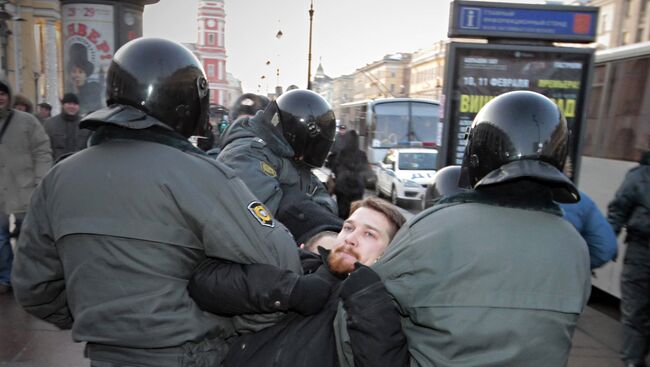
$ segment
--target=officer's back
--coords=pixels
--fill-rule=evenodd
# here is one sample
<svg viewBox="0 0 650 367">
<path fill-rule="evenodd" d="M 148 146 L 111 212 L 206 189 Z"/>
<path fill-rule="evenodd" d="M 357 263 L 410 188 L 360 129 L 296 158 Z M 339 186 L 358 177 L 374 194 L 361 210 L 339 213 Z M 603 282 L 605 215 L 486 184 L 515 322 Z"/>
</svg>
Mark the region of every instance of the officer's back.
<svg viewBox="0 0 650 367">
<path fill-rule="evenodd" d="M 291 237 L 229 169 L 205 155 L 188 141 L 189 136 L 206 136 L 207 128 L 208 84 L 199 61 L 183 45 L 160 39 L 138 39 L 127 44 L 116 53 L 107 74 L 108 107 L 92 113 L 82 121 L 81 127 L 94 130 L 89 148 L 66 159 L 49 172 L 35 193 L 17 250 L 14 272 L 16 297 L 25 310 L 62 328 L 71 328 L 74 340 L 87 342 L 86 352 L 93 366 L 178 366 L 193 365 L 218 366 L 226 351 L 225 339 L 235 334 L 240 322 L 203 313 L 187 295 L 186 285 L 194 267 L 208 255 L 236 262 L 264 262 L 299 272 L 300 262 Z M 263 315 L 243 321 L 249 331 L 279 319 L 280 315 Z"/>
</svg>

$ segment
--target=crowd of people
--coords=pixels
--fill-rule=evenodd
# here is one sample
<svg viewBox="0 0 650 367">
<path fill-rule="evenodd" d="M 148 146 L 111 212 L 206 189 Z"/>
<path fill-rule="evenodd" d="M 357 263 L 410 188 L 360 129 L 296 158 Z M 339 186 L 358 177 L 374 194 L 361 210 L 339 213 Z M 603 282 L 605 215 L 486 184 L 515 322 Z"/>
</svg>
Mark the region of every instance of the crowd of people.
<svg viewBox="0 0 650 367">
<path fill-rule="evenodd" d="M 10 238 L 18 238 L 32 193 L 55 162 L 86 147 L 90 131 L 80 128 L 79 100 L 76 94 L 66 93 L 61 100 L 62 106 L 61 114 L 51 117 L 52 106 L 44 102 L 38 104 L 35 112 L 33 104 L 26 96 L 12 93 L 11 85 L 6 81 L 0 79 L 0 120 L 2 124 L 0 128 L 0 210 L 0 295 L 9 292 L 11 288 L 11 275 L 13 260 L 13 251 Z M 13 216 L 13 226 L 10 220 Z"/>
<path fill-rule="evenodd" d="M 131 41 L 117 51 L 107 72 L 107 106 L 80 118 L 78 95 L 65 94 L 61 114 L 43 120 L 12 106 L 10 85 L 0 82 L 0 210 L 1 292 L 12 290 L 19 304 L 28 312 L 63 329 L 71 329 L 73 340 L 84 343 L 92 367 L 167 366 L 564 366 L 568 360 L 572 335 L 589 298 L 591 270 L 614 258 L 616 234 L 626 227 L 628 247 L 623 283 L 624 362 L 641 367 L 648 350 L 648 215 L 648 154 L 640 167 L 630 172 L 608 211 L 613 233 L 599 233 L 608 222 L 563 173 L 569 134 L 565 118 L 554 102 L 537 92 L 513 91 L 494 98 L 480 110 L 469 131 L 462 165 L 441 170 L 437 203 L 408 222 L 395 206 L 377 198 L 364 196 L 362 172 L 368 164 L 354 130 L 342 131 L 327 101 L 310 90 L 294 89 L 271 101 L 248 93 L 234 103 L 228 123 L 215 134 L 210 131 L 208 84 L 200 62 L 184 46 L 168 40 L 149 38 Z M 334 188 L 329 191 L 311 171 L 327 162 L 334 173 Z M 14 257 L 7 239 L 9 213 L 21 230 Z M 208 146 L 190 143 L 192 136 L 208 137 Z"/>
</svg>

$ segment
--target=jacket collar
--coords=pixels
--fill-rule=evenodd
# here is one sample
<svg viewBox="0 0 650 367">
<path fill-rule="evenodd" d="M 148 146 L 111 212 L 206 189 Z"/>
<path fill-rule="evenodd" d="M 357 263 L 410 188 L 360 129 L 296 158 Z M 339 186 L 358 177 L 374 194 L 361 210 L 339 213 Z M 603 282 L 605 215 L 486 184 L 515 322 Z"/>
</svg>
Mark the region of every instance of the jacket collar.
<svg viewBox="0 0 650 367">
<path fill-rule="evenodd" d="M 246 117 L 238 119 L 228 128 L 222 138 L 221 148 L 223 148 L 235 140 L 241 138 L 258 138 L 263 140 L 268 148 L 276 155 L 286 158 L 293 158 L 294 152 L 292 148 L 286 141 L 282 135 L 280 129 L 273 126 L 266 118 L 263 111 L 259 111 L 254 117 Z"/>
<path fill-rule="evenodd" d="M 482 187 L 472 190 L 466 190 L 458 194 L 441 199 L 436 205 L 466 203 L 478 203 L 496 206 L 530 210 L 542 211 L 559 216 L 563 216 L 563 212 L 557 203 L 553 201 L 552 191 L 544 185 L 531 180 L 524 180 L 517 181 Z"/>
</svg>

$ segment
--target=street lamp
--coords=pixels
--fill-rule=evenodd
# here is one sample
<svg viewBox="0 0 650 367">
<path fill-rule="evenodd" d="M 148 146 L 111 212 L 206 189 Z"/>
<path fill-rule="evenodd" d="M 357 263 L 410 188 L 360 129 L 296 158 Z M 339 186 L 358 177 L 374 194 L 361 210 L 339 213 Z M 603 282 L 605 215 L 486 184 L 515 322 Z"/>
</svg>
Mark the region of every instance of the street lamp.
<svg viewBox="0 0 650 367">
<path fill-rule="evenodd" d="M 307 86 L 307 90 L 311 90 L 311 70 L 312 48 L 312 34 L 313 16 L 314 12 L 313 5 L 313 0 L 311 0 L 309 12 L 310 23 L 309 28 L 309 36 L 308 59 L 308 63 Z"/>
</svg>

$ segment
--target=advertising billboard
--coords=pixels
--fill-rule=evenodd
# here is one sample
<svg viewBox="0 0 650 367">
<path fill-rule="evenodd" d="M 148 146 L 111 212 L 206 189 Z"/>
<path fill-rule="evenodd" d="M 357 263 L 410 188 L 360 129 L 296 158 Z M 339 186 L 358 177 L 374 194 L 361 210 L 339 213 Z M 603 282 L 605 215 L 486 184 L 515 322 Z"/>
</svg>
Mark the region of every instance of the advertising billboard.
<svg viewBox="0 0 650 367">
<path fill-rule="evenodd" d="M 560 42 L 593 42 L 596 37 L 598 7 L 539 4 L 525 4 L 467 1 L 460 0 L 451 2 L 451 15 L 448 37 L 473 37 L 493 39 L 525 39 L 538 40 L 542 39 Z"/>
<path fill-rule="evenodd" d="M 465 134 L 480 108 L 493 98 L 503 93 L 515 90 L 530 90 L 543 94 L 551 99 L 559 106 L 567 120 L 570 132 L 570 149 L 566 172 L 571 178 L 579 166 L 579 146 L 584 117 L 584 109 L 593 59 L 593 49 L 512 45 L 457 43 L 451 43 L 449 53 L 445 93 L 444 142 L 443 165 L 461 164 L 466 144 Z"/>
<path fill-rule="evenodd" d="M 105 75 L 115 51 L 114 32 L 114 9 L 112 5 L 80 3 L 62 5 L 62 29 L 64 45 L 64 69 L 65 93 L 76 93 L 80 102 L 80 114 L 87 114 L 104 106 Z"/>
</svg>

